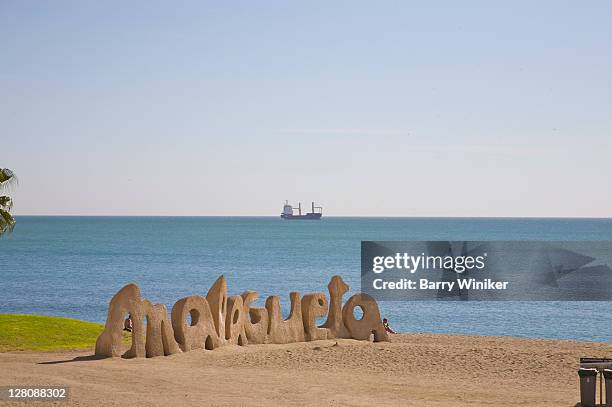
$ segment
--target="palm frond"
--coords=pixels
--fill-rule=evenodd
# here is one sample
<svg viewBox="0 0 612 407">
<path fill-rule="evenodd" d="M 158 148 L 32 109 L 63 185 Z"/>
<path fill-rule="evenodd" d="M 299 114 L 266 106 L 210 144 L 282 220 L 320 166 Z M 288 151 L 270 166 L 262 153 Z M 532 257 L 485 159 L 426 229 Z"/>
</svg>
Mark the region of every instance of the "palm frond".
<svg viewBox="0 0 612 407">
<path fill-rule="evenodd" d="M 13 203 L 12 199 L 8 196 L 0 196 L 0 236 L 6 232 L 12 231 L 16 222 L 9 211 L 12 209 Z M 6 168 L 0 168 L 0 193 L 4 190 L 9 190 L 12 186 L 17 184 L 17 178 L 13 172 Z"/>
<path fill-rule="evenodd" d="M 0 196 L 0 208 L 6 210 L 6 211 L 10 211 L 12 207 L 13 203 L 11 198 L 7 196 Z"/>
<path fill-rule="evenodd" d="M 17 177 L 16 176 L 11 170 L 6 168 L 2 168 L 1 170 L 0 168 L 0 191 L 7 189 L 13 185 L 17 185 L 18 181 Z"/>
<path fill-rule="evenodd" d="M 0 235 L 1 235 L 6 232 L 10 232 L 12 231 L 14 227 L 16 222 L 12 216 L 9 212 L 3 209 L 0 209 Z"/>
</svg>

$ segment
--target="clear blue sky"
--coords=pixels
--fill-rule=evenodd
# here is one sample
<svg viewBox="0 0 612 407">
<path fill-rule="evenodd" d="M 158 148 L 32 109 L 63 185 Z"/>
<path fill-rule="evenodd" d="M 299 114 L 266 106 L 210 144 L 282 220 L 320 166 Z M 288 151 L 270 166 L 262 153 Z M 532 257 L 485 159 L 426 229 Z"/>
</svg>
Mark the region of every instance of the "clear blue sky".
<svg viewBox="0 0 612 407">
<path fill-rule="evenodd" d="M 612 2 L 517 1 L 509 2 L 184 2 L 0 1 L 0 10 L 0 166 L 14 169 L 21 181 L 14 194 L 15 214 L 162 215 L 278 215 L 284 199 L 320 202 L 328 215 L 475 216 L 612 216 Z"/>
</svg>

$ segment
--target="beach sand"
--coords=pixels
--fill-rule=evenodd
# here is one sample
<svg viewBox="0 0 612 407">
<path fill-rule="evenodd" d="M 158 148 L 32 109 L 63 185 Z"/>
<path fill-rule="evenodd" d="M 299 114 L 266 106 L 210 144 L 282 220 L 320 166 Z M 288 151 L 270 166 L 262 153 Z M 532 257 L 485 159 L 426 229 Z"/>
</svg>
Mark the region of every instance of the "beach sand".
<svg viewBox="0 0 612 407">
<path fill-rule="evenodd" d="M 91 351 L 43 352 L 17 352 L 0 354 L 0 385 L 47 385 L 70 386 L 71 396 L 68 402 L 43 404 L 90 406 L 138 405 L 251 406 L 493 406 L 575 406 L 579 400 L 577 368 L 579 356 L 612 357 L 612 344 L 494 337 L 477 337 L 430 334 L 392 334 L 392 343 L 375 343 L 350 340 L 331 340 L 283 345 L 226 346 L 212 351 L 199 350 L 167 357 L 128 360 L 118 359 L 90 360 Z M 0 401 L 0 405 L 42 405 L 41 402 L 20 403 Z"/>
</svg>

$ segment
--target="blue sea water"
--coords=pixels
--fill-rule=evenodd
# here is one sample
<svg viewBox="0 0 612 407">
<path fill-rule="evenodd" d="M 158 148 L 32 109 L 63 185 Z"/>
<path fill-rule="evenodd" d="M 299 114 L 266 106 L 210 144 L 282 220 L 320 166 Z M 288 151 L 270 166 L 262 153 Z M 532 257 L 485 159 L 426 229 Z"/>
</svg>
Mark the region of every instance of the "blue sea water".
<svg viewBox="0 0 612 407">
<path fill-rule="evenodd" d="M 221 273 L 227 277 L 230 294 L 239 294 L 248 288 L 261 294 L 257 305 L 262 306 L 267 295 L 280 295 L 287 311 L 289 291 L 310 292 L 318 291 L 327 292 L 326 286 L 331 276 L 339 273 L 351 287 L 351 292 L 360 291 L 360 241 L 368 240 L 612 240 L 612 219 L 368 218 L 325 218 L 320 221 L 283 221 L 275 217 L 19 217 L 15 231 L 0 240 L 0 313 L 29 313 L 71 317 L 104 323 L 109 300 L 122 286 L 130 282 L 138 283 L 145 298 L 171 306 L 176 300 L 191 294 L 204 294 Z M 397 331 L 518 336 L 612 342 L 612 302 L 380 302 L 381 312 Z"/>
</svg>

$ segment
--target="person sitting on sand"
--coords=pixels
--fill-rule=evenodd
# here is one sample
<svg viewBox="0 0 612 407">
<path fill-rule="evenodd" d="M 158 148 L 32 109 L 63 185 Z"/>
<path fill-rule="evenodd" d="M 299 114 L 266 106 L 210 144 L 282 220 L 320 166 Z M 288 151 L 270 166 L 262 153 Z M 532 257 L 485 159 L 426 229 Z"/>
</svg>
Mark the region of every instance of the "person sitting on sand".
<svg viewBox="0 0 612 407">
<path fill-rule="evenodd" d="M 133 323 L 132 319 L 131 314 L 128 314 L 128 317 L 125 319 L 124 324 L 124 331 L 132 332 L 133 327 Z"/>
<path fill-rule="evenodd" d="M 383 322 L 383 325 L 387 333 L 393 334 L 397 333 L 391 329 L 386 318 L 384 318 L 382 322 Z"/>
</svg>

